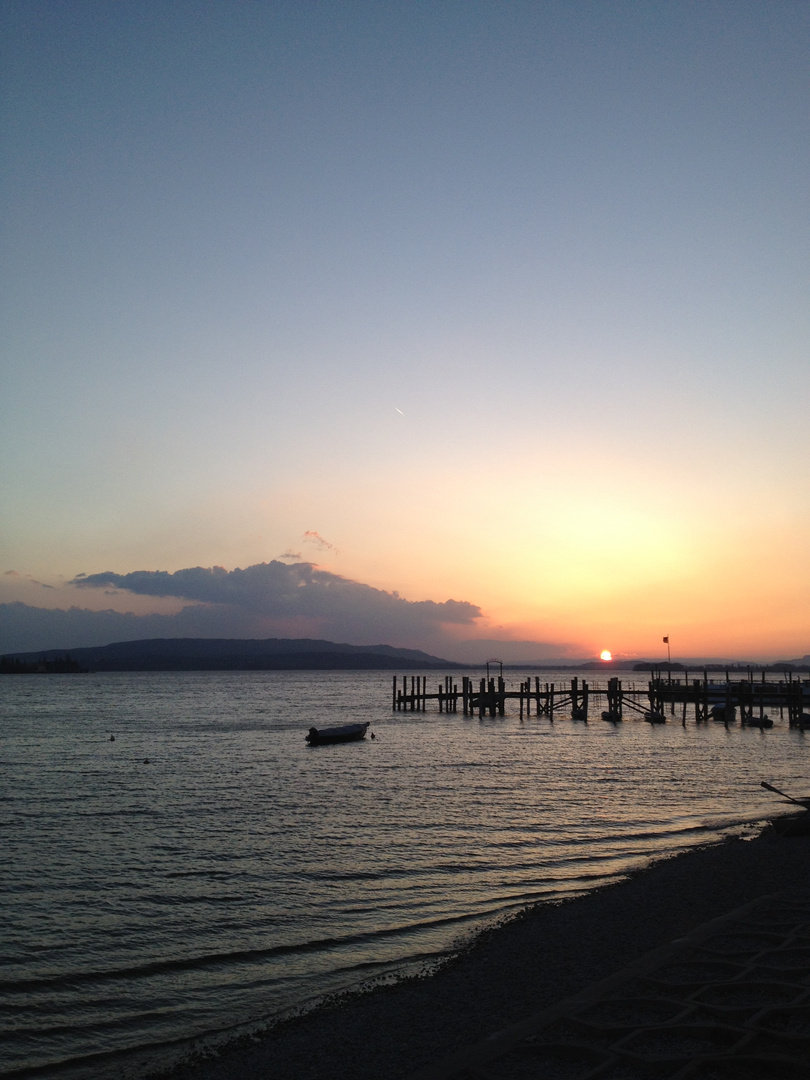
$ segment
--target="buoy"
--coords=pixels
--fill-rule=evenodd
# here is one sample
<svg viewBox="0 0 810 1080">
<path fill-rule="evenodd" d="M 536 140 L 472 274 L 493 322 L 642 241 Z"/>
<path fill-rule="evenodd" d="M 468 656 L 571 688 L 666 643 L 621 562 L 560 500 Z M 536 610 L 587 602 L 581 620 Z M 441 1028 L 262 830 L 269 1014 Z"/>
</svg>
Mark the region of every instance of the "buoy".
<svg viewBox="0 0 810 1080">
<path fill-rule="evenodd" d="M 110 737 L 110 741 L 113 742 L 115 741 L 115 739 L 114 735 L 111 734 Z"/>
<path fill-rule="evenodd" d="M 144 759 L 144 764 L 148 764 L 150 763 L 150 759 L 146 758 L 148 759 Z"/>
</svg>

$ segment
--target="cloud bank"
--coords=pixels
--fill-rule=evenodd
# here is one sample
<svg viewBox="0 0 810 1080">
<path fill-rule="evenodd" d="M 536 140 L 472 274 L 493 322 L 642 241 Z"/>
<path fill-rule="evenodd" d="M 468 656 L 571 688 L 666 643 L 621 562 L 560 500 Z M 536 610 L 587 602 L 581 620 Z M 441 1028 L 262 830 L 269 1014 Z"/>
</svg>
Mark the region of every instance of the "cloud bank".
<svg viewBox="0 0 810 1080">
<path fill-rule="evenodd" d="M 140 571 L 123 575 L 110 571 L 76 578 L 70 583 L 82 589 L 112 588 L 142 595 L 171 597 L 239 609 L 252 616 L 273 620 L 311 620 L 315 629 L 342 628 L 346 631 L 369 633 L 384 628 L 390 631 L 423 632 L 445 624 L 470 625 L 483 615 L 478 606 L 465 601 L 408 601 L 396 595 L 317 568 L 311 563 L 301 562 L 290 565 L 274 560 L 241 569 L 227 570 L 221 567 L 184 569 L 171 573 L 163 571 Z"/>
<path fill-rule="evenodd" d="M 74 588 L 151 597 L 173 597 L 190 603 L 175 615 L 139 614 L 117 610 L 91 611 L 75 606 L 68 610 L 37 608 L 20 602 L 0 605 L 0 652 L 77 647 L 152 636 L 261 637 L 315 637 L 357 644 L 389 644 L 430 650 L 453 643 L 453 634 L 446 635 L 447 627 L 470 632 L 482 616 L 480 607 L 466 601 L 407 600 L 397 595 L 320 569 L 306 561 L 290 565 L 274 560 L 240 569 L 193 567 L 174 572 L 140 571 L 124 574 L 111 571 L 75 577 L 70 583 Z"/>
<path fill-rule="evenodd" d="M 189 603 L 174 614 L 138 614 L 123 610 L 90 610 L 80 607 L 42 608 L 19 602 L 0 604 L 0 653 L 76 648 L 151 637 L 230 637 L 234 638 L 309 637 L 363 645 L 383 644 L 418 649 L 461 662 L 478 662 L 491 655 L 516 663 L 567 655 L 571 648 L 559 643 L 497 640 L 481 636 L 483 615 L 479 606 L 466 601 L 407 600 L 398 595 L 317 568 L 314 564 L 300 561 L 292 565 L 276 560 L 239 569 L 193 567 L 172 572 L 144 571 L 122 574 L 113 571 L 77 576 L 69 583 L 74 589 L 99 591 L 116 598 L 113 602 L 120 609 L 128 596 L 180 599 Z"/>
</svg>

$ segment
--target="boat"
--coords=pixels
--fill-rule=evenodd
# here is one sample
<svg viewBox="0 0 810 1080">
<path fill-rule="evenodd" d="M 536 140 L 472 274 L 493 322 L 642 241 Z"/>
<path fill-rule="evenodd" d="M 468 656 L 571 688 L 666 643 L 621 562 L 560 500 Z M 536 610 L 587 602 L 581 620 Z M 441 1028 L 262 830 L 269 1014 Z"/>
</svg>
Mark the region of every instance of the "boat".
<svg viewBox="0 0 810 1080">
<path fill-rule="evenodd" d="M 647 710 L 644 714 L 644 720 L 652 724 L 666 724 L 666 718 L 664 714 L 659 711 L 653 710 Z"/>
<path fill-rule="evenodd" d="M 745 721 L 744 726 L 754 727 L 762 729 L 773 729 L 774 723 L 770 717 L 764 716 L 762 717 L 752 717 Z"/>
<path fill-rule="evenodd" d="M 771 821 L 771 825 L 778 834 L 785 837 L 794 837 L 810 835 L 810 821 L 806 812 L 803 814 L 792 815 L 775 818 Z"/>
<path fill-rule="evenodd" d="M 358 741 L 364 739 L 370 723 L 363 723 L 334 727 L 322 728 L 311 727 L 304 740 L 311 746 L 323 745 Z"/>
<path fill-rule="evenodd" d="M 734 723 L 736 718 L 736 708 L 732 705 L 727 706 L 723 704 L 717 703 L 712 706 L 710 710 L 710 719 L 723 723 Z"/>
<path fill-rule="evenodd" d="M 571 719 L 575 721 L 580 721 L 587 722 L 587 712 L 583 707 L 579 707 L 572 709 Z"/>
<path fill-rule="evenodd" d="M 617 723 L 622 721 L 622 716 L 617 710 L 609 710 L 601 712 L 601 716 L 602 720 L 616 724 Z"/>
</svg>

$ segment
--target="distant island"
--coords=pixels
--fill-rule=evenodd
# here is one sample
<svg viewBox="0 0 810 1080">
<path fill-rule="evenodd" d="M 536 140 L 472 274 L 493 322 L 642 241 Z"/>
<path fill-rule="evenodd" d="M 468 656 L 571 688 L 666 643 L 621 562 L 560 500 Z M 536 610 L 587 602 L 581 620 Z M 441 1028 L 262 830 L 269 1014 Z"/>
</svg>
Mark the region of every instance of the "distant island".
<svg viewBox="0 0 810 1080">
<path fill-rule="evenodd" d="M 384 645 L 360 646 L 315 639 L 242 639 L 166 638 L 119 642 L 103 646 L 73 649 L 67 657 L 64 650 L 48 650 L 31 653 L 20 653 L 0 658 L 0 674 L 130 671 L 260 670 L 398 670 L 457 669 L 460 665 L 418 650 L 403 649 Z"/>
</svg>

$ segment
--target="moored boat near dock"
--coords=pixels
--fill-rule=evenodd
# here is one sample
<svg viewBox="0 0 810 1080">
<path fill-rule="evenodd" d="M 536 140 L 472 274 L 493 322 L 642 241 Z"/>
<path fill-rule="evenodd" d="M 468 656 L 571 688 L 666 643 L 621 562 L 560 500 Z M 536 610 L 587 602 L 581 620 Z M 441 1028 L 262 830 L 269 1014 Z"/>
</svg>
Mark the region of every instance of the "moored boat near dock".
<svg viewBox="0 0 810 1080">
<path fill-rule="evenodd" d="M 710 718 L 715 721 L 723 723 L 734 723 L 736 718 L 736 709 L 733 705 L 727 706 L 719 703 L 712 706 L 710 710 Z"/>
</svg>

